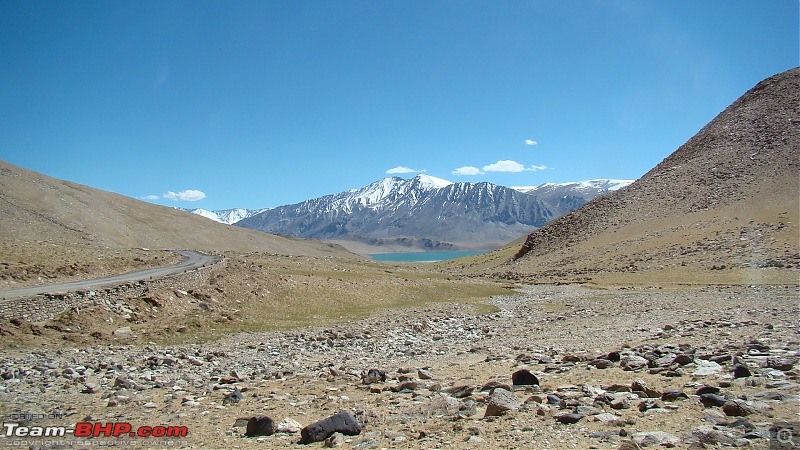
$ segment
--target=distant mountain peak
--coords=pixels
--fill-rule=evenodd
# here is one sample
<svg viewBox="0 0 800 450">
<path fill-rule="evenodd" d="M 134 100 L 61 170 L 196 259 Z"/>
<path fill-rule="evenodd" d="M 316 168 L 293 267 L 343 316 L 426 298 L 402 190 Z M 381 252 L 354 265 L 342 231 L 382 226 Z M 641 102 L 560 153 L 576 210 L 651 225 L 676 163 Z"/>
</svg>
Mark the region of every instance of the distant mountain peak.
<svg viewBox="0 0 800 450">
<path fill-rule="evenodd" d="M 430 186 L 434 188 L 441 188 L 453 184 L 453 182 L 439 178 L 424 174 L 419 174 L 413 178 L 421 185 Z"/>
<path fill-rule="evenodd" d="M 551 220 L 578 207 L 597 196 L 605 193 L 618 186 L 605 180 L 596 180 L 559 189 L 531 194 L 487 182 L 470 183 L 462 182 L 455 183 L 425 174 L 419 174 L 410 179 L 391 177 L 380 179 L 360 189 L 354 189 L 272 209 L 240 221 L 235 225 L 267 232 L 308 238 L 357 240 L 365 243 L 382 242 L 399 239 L 481 248 L 500 245 L 523 235 Z"/>
<path fill-rule="evenodd" d="M 582 190 L 604 190 L 610 192 L 620 189 L 633 183 L 636 180 L 604 179 L 594 179 L 582 181 L 555 183 L 549 182 L 541 184 L 537 186 L 515 186 L 511 188 L 521 192 L 530 193 L 544 192 L 554 190 L 560 188 L 564 188 Z"/>
<path fill-rule="evenodd" d="M 229 224 L 229 225 L 264 211 L 266 209 L 261 209 L 255 210 L 243 208 L 236 208 L 230 209 L 209 211 L 204 209 L 198 208 L 191 209 L 183 208 L 175 208 L 185 211 L 193 213 L 221 223 Z"/>
</svg>

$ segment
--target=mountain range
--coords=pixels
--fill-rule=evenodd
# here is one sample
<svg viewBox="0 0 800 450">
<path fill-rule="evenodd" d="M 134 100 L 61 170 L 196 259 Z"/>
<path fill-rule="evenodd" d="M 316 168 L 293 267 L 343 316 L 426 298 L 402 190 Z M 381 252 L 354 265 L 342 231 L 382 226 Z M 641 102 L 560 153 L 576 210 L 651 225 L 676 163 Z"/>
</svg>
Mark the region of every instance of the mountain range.
<svg viewBox="0 0 800 450">
<path fill-rule="evenodd" d="M 397 177 L 384 178 L 365 187 L 309 200 L 296 204 L 263 210 L 239 221 L 234 225 L 270 233 L 340 242 L 344 247 L 352 248 L 357 244 L 383 249 L 393 247 L 429 250 L 495 248 L 526 234 L 553 219 L 582 205 L 591 199 L 632 183 L 627 180 L 594 180 L 576 183 L 547 183 L 539 186 L 511 188 L 488 183 L 455 183 L 421 173 L 410 180 Z"/>
</svg>

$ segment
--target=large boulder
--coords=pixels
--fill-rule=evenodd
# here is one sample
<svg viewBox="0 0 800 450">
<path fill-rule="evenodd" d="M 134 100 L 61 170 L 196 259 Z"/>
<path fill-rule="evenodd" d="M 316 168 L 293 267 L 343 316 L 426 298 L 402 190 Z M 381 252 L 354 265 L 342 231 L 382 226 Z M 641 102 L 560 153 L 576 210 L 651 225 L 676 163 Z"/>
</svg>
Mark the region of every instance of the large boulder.
<svg viewBox="0 0 800 450">
<path fill-rule="evenodd" d="M 361 425 L 353 414 L 349 411 L 341 411 L 341 412 L 327 418 L 311 424 L 305 427 L 301 431 L 301 437 L 300 444 L 306 444 L 323 441 L 332 435 L 337 432 L 347 435 L 357 435 L 361 433 Z"/>
</svg>

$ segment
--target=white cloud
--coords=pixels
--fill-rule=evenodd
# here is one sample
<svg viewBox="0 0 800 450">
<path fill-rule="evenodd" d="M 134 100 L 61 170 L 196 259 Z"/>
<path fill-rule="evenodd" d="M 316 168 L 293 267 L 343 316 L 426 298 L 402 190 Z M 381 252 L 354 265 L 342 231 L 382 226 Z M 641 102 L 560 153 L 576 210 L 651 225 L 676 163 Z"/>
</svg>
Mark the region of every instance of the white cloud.
<svg viewBox="0 0 800 450">
<path fill-rule="evenodd" d="M 526 145 L 532 145 L 530 146 L 536 145 L 539 143 L 535 140 L 527 139 L 524 141 Z"/>
<path fill-rule="evenodd" d="M 464 166 L 466 167 L 461 167 L 454 170 L 452 172 L 453 175 L 468 175 L 466 176 L 480 175 L 484 173 L 479 168 L 471 166 Z"/>
<path fill-rule="evenodd" d="M 544 170 L 548 168 L 546 165 L 535 165 L 527 167 L 513 160 L 501 160 L 497 162 L 483 167 L 483 170 L 487 172 L 512 172 L 535 171 Z"/>
<path fill-rule="evenodd" d="M 142 197 L 142 199 L 147 200 L 156 200 L 160 199 L 160 196 L 156 195 L 147 195 L 149 196 Z"/>
<path fill-rule="evenodd" d="M 416 170 L 408 167 L 402 166 L 397 166 L 386 171 L 386 174 L 394 174 L 417 173 L 421 173 L 426 171 L 424 170 Z"/>
<path fill-rule="evenodd" d="M 177 193 L 170 191 L 162 195 L 163 198 L 172 200 L 177 201 L 189 201 L 191 202 L 201 200 L 206 197 L 206 194 L 201 191 L 197 190 L 192 190 L 190 189 Z"/>
<path fill-rule="evenodd" d="M 483 167 L 483 170 L 489 172 L 521 172 L 525 170 L 525 166 L 515 161 L 511 160 L 501 160 L 497 162 Z"/>
</svg>

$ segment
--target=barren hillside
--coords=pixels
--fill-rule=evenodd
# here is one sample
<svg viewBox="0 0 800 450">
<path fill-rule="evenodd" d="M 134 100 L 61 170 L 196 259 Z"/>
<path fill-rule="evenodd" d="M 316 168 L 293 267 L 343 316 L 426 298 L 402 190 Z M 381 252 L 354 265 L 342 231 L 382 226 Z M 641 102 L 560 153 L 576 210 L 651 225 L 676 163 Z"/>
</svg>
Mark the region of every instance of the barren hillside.
<svg viewBox="0 0 800 450">
<path fill-rule="evenodd" d="M 707 281 L 777 279 L 797 280 L 800 257 L 798 245 L 798 191 L 800 140 L 800 69 L 793 69 L 763 81 L 742 96 L 675 152 L 636 182 L 607 196 L 601 197 L 531 233 L 512 261 L 492 255 L 460 265 L 461 270 L 495 272 L 514 278 L 542 279 L 553 277 L 584 278 L 613 274 L 648 273 L 675 280 L 699 277 Z"/>
<path fill-rule="evenodd" d="M 59 180 L 0 161 L 0 271 L 1 285 L 16 286 L 42 281 L 37 278 L 63 279 L 120 272 L 144 266 L 164 264 L 173 255 L 155 250 L 180 248 L 207 251 L 267 252 L 281 254 L 321 256 L 332 254 L 347 255 L 342 248 L 315 241 L 287 238 L 217 223 L 193 214 L 141 201 L 66 181 Z"/>
</svg>

